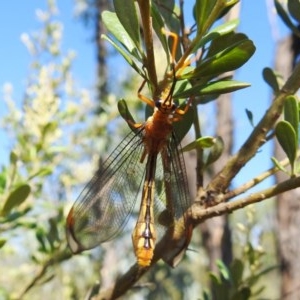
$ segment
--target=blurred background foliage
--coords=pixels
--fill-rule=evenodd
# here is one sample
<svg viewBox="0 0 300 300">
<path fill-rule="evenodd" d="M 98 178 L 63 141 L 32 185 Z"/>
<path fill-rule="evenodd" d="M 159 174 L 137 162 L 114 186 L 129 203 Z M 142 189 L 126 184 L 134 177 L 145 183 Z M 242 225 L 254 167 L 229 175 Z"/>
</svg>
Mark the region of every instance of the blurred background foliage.
<svg viewBox="0 0 300 300">
<path fill-rule="evenodd" d="M 0 122 L 10 141 L 9 164 L 0 166 L 0 299 L 83 299 L 100 280 L 101 287 L 109 286 L 119 274 L 127 270 L 134 260 L 131 246 L 130 231 L 125 231 L 121 237 L 96 249 L 73 257 L 66 245 L 65 230 L 65 217 L 76 196 L 98 166 L 100 153 L 102 159 L 111 151 L 121 138 L 127 126 L 118 113 L 117 100 L 120 96 L 128 101 L 130 106 L 136 110 L 137 119 L 143 119 L 142 104 L 134 99 L 141 80 L 122 65 L 123 71 L 128 73 L 127 79 L 117 85 L 117 89 L 99 83 L 93 91 L 80 87 L 72 71 L 72 65 L 77 56 L 74 51 L 63 52 L 61 45 L 63 41 L 63 21 L 58 14 L 59 9 L 54 0 L 48 0 L 46 11 L 38 10 L 39 27 L 36 32 L 22 34 L 22 40 L 30 55 L 28 75 L 22 100 L 13 98 L 13 88 L 9 83 L 4 86 L 4 99 L 9 111 Z M 212 299 L 249 299 L 251 290 L 251 299 L 275 299 L 279 292 L 279 278 L 275 251 L 274 232 L 264 215 L 271 218 L 274 211 L 272 204 L 263 205 L 260 212 L 252 206 L 231 218 L 235 259 L 230 267 L 218 262 L 218 272 L 208 272 L 209 263 L 202 245 L 201 237 L 196 230 L 186 257 L 176 269 L 172 270 L 160 262 L 144 276 L 139 285 L 128 294 L 129 299 Z M 81 19 L 87 23 L 94 22 L 97 17 L 96 1 L 77 0 L 74 4 L 75 10 L 81 11 Z M 115 55 L 111 49 L 107 57 Z M 210 295 L 211 286 L 216 294 Z"/>
</svg>

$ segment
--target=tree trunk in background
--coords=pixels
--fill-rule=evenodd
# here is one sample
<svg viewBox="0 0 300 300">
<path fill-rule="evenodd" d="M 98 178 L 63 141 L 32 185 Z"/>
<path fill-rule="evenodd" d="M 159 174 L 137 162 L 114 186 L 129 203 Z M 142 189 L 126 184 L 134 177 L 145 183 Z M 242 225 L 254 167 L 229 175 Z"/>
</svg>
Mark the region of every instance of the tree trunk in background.
<svg viewBox="0 0 300 300">
<path fill-rule="evenodd" d="M 211 271 L 217 271 L 215 263 L 217 259 L 221 259 L 228 266 L 232 260 L 232 251 L 231 234 L 228 222 L 228 215 L 224 215 L 219 217 L 215 217 L 204 222 L 201 226 L 203 244 L 208 254 L 210 263 L 209 267 Z M 230 94 L 220 96 L 217 102 L 217 114 L 218 118 L 217 121 L 216 136 L 221 136 L 224 141 L 224 151 L 220 159 L 213 165 L 212 172 L 215 175 L 219 170 L 216 168 L 224 165 L 232 152 L 233 134 L 233 124 L 231 98 Z"/>
<path fill-rule="evenodd" d="M 231 231 L 228 222 L 228 215 L 218 217 L 215 217 L 206 221 L 200 226 L 202 234 L 203 244 L 209 258 L 209 269 L 214 272 L 218 270 L 215 263 L 217 259 L 221 259 L 228 267 L 232 260 L 232 248 Z M 216 108 L 217 114 L 216 136 L 221 136 L 224 141 L 224 150 L 222 155 L 218 161 L 212 167 L 212 175 L 217 173 L 222 166 L 224 166 L 232 152 L 233 138 L 233 119 L 231 99 L 231 94 L 224 94 L 219 97 Z M 239 17 L 240 9 L 240 4 L 237 4 L 226 16 L 226 21 L 230 21 Z M 229 75 L 233 75 L 233 72 L 226 74 Z"/>
<path fill-rule="evenodd" d="M 107 97 L 108 91 L 107 83 L 108 79 L 107 62 L 107 44 L 105 40 L 101 38 L 101 35 L 107 33 L 106 29 L 103 24 L 101 18 L 101 13 L 104 11 L 109 9 L 109 3 L 112 1 L 106 0 L 96 0 L 95 5 L 96 3 L 96 31 L 95 29 L 96 35 L 96 39 L 97 61 L 97 86 L 99 105 L 99 112 L 101 112 L 101 99 L 105 99 Z"/>
<path fill-rule="evenodd" d="M 278 258 L 281 268 L 281 277 L 282 281 L 281 286 L 281 295 L 280 299 L 289 300 L 296 300 L 300 299 L 300 262 L 299 258 L 300 252 L 300 190 L 296 189 L 277 196 L 277 242 Z M 275 70 L 279 72 L 284 78 L 285 81 L 289 75 L 290 75 L 295 57 L 292 48 L 293 41 L 292 37 L 289 37 L 279 42 L 277 49 L 275 66 Z M 278 143 L 276 143 L 274 153 L 275 157 L 279 160 L 286 157 Z M 276 181 L 280 182 L 287 179 L 287 175 L 282 172 L 278 172 L 276 175 Z"/>
</svg>

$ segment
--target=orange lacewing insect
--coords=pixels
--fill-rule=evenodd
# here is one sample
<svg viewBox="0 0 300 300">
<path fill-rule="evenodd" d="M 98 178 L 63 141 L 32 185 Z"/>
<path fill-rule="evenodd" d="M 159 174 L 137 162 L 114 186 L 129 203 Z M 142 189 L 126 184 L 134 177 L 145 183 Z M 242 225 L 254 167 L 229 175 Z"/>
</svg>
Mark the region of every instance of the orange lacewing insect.
<svg viewBox="0 0 300 300">
<path fill-rule="evenodd" d="M 177 242 L 170 256 L 166 255 L 163 259 L 173 266 L 176 260 L 180 259 L 190 241 L 192 230 L 185 215 L 191 205 L 190 197 L 183 155 L 173 127 L 173 123 L 179 121 L 189 108 L 190 99 L 184 110 L 177 108 L 172 99 L 176 81 L 174 68 L 174 81 L 167 95 L 156 101 L 151 100 L 140 93 L 145 83 L 139 88 L 138 97 L 154 109 L 153 114 L 143 124 L 132 124 L 128 121 L 129 126 L 136 129 L 130 132 L 115 149 L 108 158 L 99 168 L 96 173 L 80 194 L 70 211 L 67 218 L 67 239 L 72 252 L 77 253 L 97 246 L 116 237 L 123 229 L 130 217 L 133 210 L 140 191 L 142 192 L 141 201 L 138 218 L 132 234 L 132 242 L 138 265 L 142 267 L 150 266 L 154 253 L 155 246 L 158 236 L 157 229 L 161 234 L 168 229 L 176 227 L 176 222 L 183 218 L 183 229 L 185 233 Z"/>
<path fill-rule="evenodd" d="M 172 125 L 184 111 L 178 110 L 172 100 L 171 92 L 165 99 L 156 101 L 153 115 L 149 117 L 144 124 L 135 124 L 137 130 L 129 133 L 110 155 L 83 190 L 71 209 L 67 218 L 67 238 L 69 246 L 74 253 L 93 248 L 106 241 L 113 239 L 121 232 L 128 220 L 135 205 L 140 189 L 142 189 L 142 197 L 138 219 L 132 234 L 133 245 L 138 264 L 142 267 L 150 266 L 153 256 L 157 236 L 155 225 L 166 228 L 173 225 L 189 208 L 191 204 L 183 155 L 173 129 Z M 185 224 L 187 232 L 184 243 L 184 248 L 188 245 L 190 238 L 189 226 Z M 149 104 L 154 102 L 140 94 L 141 99 Z M 167 216 L 168 222 L 161 222 L 162 216 Z M 184 250 L 178 249 L 175 255 Z"/>
</svg>

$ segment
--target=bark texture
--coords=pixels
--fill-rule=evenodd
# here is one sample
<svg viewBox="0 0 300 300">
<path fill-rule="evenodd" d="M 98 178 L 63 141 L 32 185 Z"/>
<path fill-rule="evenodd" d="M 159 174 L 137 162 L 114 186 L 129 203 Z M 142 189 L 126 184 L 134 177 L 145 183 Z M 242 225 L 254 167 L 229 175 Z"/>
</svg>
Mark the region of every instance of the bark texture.
<svg viewBox="0 0 300 300">
<path fill-rule="evenodd" d="M 277 237 L 278 243 L 277 247 L 279 260 L 281 268 L 281 276 L 282 280 L 281 287 L 281 299 L 290 300 L 300 299 L 300 262 L 299 258 L 300 250 L 300 189 L 296 189 L 282 194 L 277 197 Z M 294 41 L 292 37 L 289 37 L 279 42 L 276 55 L 275 68 L 284 78 L 285 81 L 291 73 L 294 63 L 295 57 L 293 47 Z M 274 155 L 279 160 L 286 157 L 278 143 L 275 143 Z M 287 179 L 287 175 L 282 172 L 278 172 L 276 175 L 276 182 L 278 183 Z"/>
</svg>

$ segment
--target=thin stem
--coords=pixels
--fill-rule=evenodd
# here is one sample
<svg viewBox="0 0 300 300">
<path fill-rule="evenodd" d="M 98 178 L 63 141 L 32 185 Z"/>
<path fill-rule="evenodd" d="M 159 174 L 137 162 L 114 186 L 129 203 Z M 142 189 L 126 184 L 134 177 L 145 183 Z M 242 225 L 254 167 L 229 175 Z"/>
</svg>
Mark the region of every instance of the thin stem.
<svg viewBox="0 0 300 300">
<path fill-rule="evenodd" d="M 260 202 L 266 199 L 270 198 L 287 191 L 292 190 L 300 186 L 300 177 L 295 177 L 282 182 L 264 190 L 251 194 L 241 199 L 235 201 L 223 203 L 204 209 L 200 206 L 197 203 L 193 205 L 192 210 L 192 215 L 193 225 L 195 226 L 201 223 L 207 219 L 227 213 L 231 213 L 234 211 L 255 203 Z"/>
<path fill-rule="evenodd" d="M 246 192 L 248 190 L 257 185 L 269 177 L 273 175 L 280 170 L 276 166 L 260 174 L 254 178 L 235 189 L 231 191 L 230 191 L 224 195 L 224 200 L 225 202 L 241 194 Z M 288 165 L 289 164 L 289 160 L 290 159 L 286 158 L 280 162 L 280 165 L 284 167 Z M 299 150 L 298 154 L 299 156 L 300 152 Z"/>
<path fill-rule="evenodd" d="M 150 14 L 150 4 L 149 0 L 138 0 L 138 3 L 140 11 L 142 23 L 143 25 L 144 39 L 146 50 L 146 52 L 147 56 L 145 61 L 144 64 L 148 72 L 150 83 L 151 81 L 152 88 L 154 88 L 153 93 L 156 96 L 158 84 L 157 81 L 157 76 L 155 64 L 154 50 L 153 43 L 152 22 Z"/>
<path fill-rule="evenodd" d="M 215 5 L 214 9 L 213 9 L 211 14 L 210 14 L 208 19 L 206 20 L 204 25 L 201 29 L 201 31 L 198 30 L 196 37 L 192 40 L 190 44 L 186 49 L 176 66 L 176 71 L 183 67 L 185 64 L 185 62 L 191 53 L 192 53 L 199 42 L 203 37 L 206 33 L 209 28 L 210 28 L 217 18 L 223 9 L 227 7 L 229 3 L 225 3 L 224 0 L 219 0 Z"/>
<path fill-rule="evenodd" d="M 22 299 L 30 290 L 38 284 L 38 282 L 45 278 L 46 273 L 47 275 L 47 270 L 51 267 L 71 258 L 72 257 L 72 253 L 66 249 L 62 251 L 55 254 L 43 263 L 39 271 L 38 272 L 27 285 L 20 294 L 18 298 L 18 299 Z"/>
<path fill-rule="evenodd" d="M 188 47 L 189 41 L 185 31 L 185 26 L 184 13 L 183 15 L 184 9 L 184 0 L 180 0 L 179 3 L 180 9 L 180 13 L 179 17 L 180 23 L 181 37 L 182 35 L 181 42 L 182 46 L 184 51 L 186 51 L 187 47 Z"/>
</svg>

